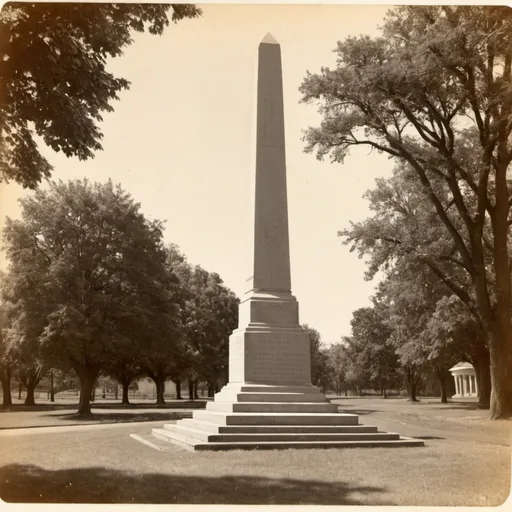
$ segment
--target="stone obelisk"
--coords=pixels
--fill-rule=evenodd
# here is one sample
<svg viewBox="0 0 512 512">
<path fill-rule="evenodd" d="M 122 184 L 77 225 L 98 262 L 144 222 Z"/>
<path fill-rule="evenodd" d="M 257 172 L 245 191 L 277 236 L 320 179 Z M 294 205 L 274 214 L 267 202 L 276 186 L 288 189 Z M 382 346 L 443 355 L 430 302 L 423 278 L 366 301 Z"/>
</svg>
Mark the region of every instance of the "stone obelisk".
<svg viewBox="0 0 512 512">
<path fill-rule="evenodd" d="M 229 382 L 204 409 L 194 411 L 193 417 L 152 431 L 156 438 L 176 443 L 193 450 L 345 447 L 368 446 L 409 446 L 423 444 L 421 440 L 401 439 L 398 434 L 378 432 L 376 427 L 358 424 L 358 415 L 339 413 L 337 405 L 330 403 L 311 382 L 309 334 L 299 325 L 298 303 L 291 291 L 287 198 L 283 93 L 280 45 L 268 34 L 259 44 L 258 59 L 256 153 L 254 168 L 254 204 L 252 276 L 249 280 L 249 288 L 239 307 L 239 328 L 230 336 L 229 357 Z"/>
<path fill-rule="evenodd" d="M 253 241 L 252 275 L 248 281 L 249 289 L 242 301 L 239 311 L 239 327 L 230 338 L 229 384 L 297 385 L 311 386 L 309 336 L 299 325 L 298 302 L 291 293 L 291 285 L 287 193 L 283 89 L 280 45 L 271 35 L 267 34 L 259 45 L 256 114 L 256 150 L 254 170 Z"/>
</svg>

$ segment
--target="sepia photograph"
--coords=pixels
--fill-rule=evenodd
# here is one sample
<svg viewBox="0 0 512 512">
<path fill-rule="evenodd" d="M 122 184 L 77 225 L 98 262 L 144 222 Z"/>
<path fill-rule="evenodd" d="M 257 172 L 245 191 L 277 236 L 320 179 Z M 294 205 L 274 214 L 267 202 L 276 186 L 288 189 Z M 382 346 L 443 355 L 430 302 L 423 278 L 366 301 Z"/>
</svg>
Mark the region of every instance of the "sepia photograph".
<svg viewBox="0 0 512 512">
<path fill-rule="evenodd" d="M 507 507 L 511 484 L 512 398 L 512 7 L 486 4 L 239 3 L 35 2 L 3 2 L 0 12 L 0 494 L 2 507 L 22 503 L 34 510 L 44 504 L 327 506 L 406 507 Z"/>
</svg>

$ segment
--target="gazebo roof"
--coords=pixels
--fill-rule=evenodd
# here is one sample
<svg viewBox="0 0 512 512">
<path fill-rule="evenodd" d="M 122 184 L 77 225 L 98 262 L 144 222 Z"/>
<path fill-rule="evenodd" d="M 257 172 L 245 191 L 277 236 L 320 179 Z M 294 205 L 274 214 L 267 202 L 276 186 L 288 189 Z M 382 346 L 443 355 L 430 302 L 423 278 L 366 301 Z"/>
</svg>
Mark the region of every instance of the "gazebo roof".
<svg viewBox="0 0 512 512">
<path fill-rule="evenodd" d="M 449 370 L 450 372 L 456 370 L 470 369 L 474 369 L 473 365 L 471 363 L 467 362 L 459 362 Z"/>
</svg>

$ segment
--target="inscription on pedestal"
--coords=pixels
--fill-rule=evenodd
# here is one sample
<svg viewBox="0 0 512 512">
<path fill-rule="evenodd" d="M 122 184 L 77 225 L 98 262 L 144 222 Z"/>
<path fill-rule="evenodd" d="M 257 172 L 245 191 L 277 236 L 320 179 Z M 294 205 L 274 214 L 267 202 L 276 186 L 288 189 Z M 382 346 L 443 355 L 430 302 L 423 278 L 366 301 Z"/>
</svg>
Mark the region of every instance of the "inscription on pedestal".
<svg viewBox="0 0 512 512">
<path fill-rule="evenodd" d="M 310 357 L 309 338 L 307 333 L 289 333 L 285 334 L 247 334 L 245 342 L 245 380 L 257 382 L 296 383 L 310 383 Z"/>
</svg>

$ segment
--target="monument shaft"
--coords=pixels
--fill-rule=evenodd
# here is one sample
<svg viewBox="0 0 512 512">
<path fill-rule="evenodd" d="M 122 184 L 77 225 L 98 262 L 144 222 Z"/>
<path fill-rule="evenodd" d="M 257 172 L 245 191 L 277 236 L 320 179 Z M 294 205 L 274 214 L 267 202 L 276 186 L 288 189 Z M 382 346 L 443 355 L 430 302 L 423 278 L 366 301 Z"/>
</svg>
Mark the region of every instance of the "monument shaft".
<svg viewBox="0 0 512 512">
<path fill-rule="evenodd" d="M 288 221 L 284 116 L 281 53 L 280 46 L 269 34 L 260 44 L 258 58 L 256 151 L 255 176 L 253 289 L 269 291 L 291 291 Z"/>
</svg>

